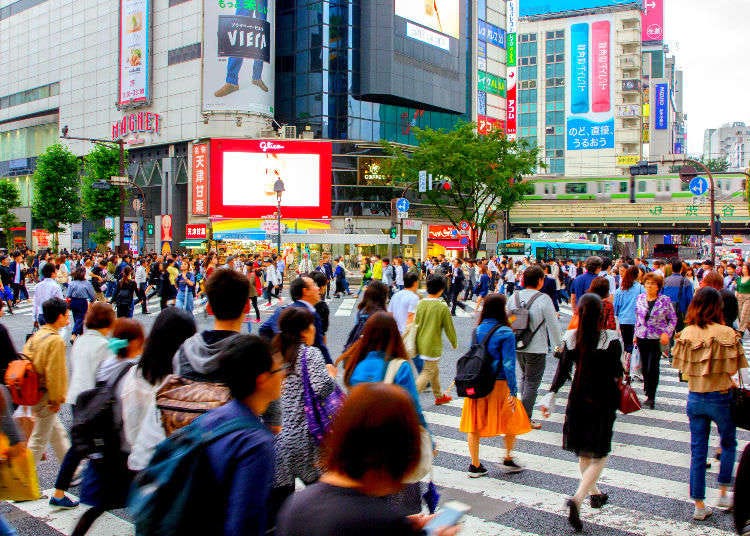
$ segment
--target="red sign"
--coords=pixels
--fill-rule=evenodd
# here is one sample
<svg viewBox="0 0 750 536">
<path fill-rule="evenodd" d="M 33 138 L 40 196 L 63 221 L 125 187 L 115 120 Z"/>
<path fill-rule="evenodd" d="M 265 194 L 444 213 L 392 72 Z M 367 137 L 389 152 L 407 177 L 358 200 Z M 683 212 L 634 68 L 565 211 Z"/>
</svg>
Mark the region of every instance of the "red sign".
<svg viewBox="0 0 750 536">
<path fill-rule="evenodd" d="M 35 239 L 37 243 L 37 247 L 41 248 L 45 248 L 49 247 L 50 243 L 50 235 L 48 231 L 43 229 L 32 229 L 32 235 L 33 239 Z"/>
<path fill-rule="evenodd" d="M 122 119 L 112 124 L 112 139 L 116 140 L 126 136 L 132 133 L 141 133 L 145 132 L 158 133 L 160 128 L 160 114 L 149 112 L 139 112 L 125 115 Z"/>
<path fill-rule="evenodd" d="M 483 115 L 478 115 L 477 120 L 477 129 L 479 134 L 483 135 L 487 135 L 491 130 L 496 129 L 503 131 L 505 130 L 505 120 L 498 119 Z"/>
<path fill-rule="evenodd" d="M 592 112 L 608 112 L 611 108 L 611 90 L 610 85 L 611 81 L 610 64 L 611 45 L 610 42 L 610 21 L 598 21 L 591 24 L 592 32 L 592 43 L 594 62 L 593 84 L 592 91 Z"/>
<path fill-rule="evenodd" d="M 507 100 L 507 112 L 506 135 L 511 136 L 517 134 L 517 109 L 516 111 L 517 103 L 517 87 L 515 83 L 512 86 L 508 85 L 506 102 Z"/>
<path fill-rule="evenodd" d="M 332 179 L 331 175 L 332 143 L 324 141 L 277 139 L 272 140 L 212 139 L 210 150 L 210 213 L 213 218 L 260 218 L 276 210 L 279 204 L 284 219 L 305 219 L 318 220 L 331 218 Z"/>
<path fill-rule="evenodd" d="M 207 239 L 207 224 L 186 224 L 186 239 Z"/>
<path fill-rule="evenodd" d="M 208 215 L 208 143 L 197 143 L 193 145 L 192 156 L 192 213 L 195 215 Z"/>
<path fill-rule="evenodd" d="M 643 4 L 644 8 L 642 16 L 642 42 L 662 41 L 664 36 L 664 11 L 663 0 L 644 0 Z"/>
<path fill-rule="evenodd" d="M 455 226 L 445 225 L 430 225 L 428 228 L 428 240 L 459 240 L 459 235 L 458 231 Z"/>
</svg>

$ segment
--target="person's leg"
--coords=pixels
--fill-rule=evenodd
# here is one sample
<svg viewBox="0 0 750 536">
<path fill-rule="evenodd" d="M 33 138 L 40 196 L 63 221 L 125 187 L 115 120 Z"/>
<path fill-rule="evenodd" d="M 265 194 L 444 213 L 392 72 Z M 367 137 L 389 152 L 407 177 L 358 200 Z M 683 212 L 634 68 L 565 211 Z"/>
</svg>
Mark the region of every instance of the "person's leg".
<svg viewBox="0 0 750 536">
<path fill-rule="evenodd" d="M 737 442 L 736 437 L 736 426 L 731 416 L 731 394 L 724 395 L 715 395 L 717 402 L 712 405 L 712 418 L 717 424 L 719 432 L 721 445 L 720 464 L 720 469 L 718 480 L 721 496 L 725 495 L 731 483 L 736 455 Z"/>
<path fill-rule="evenodd" d="M 86 534 L 94 523 L 106 510 L 100 507 L 94 506 L 89 509 L 82 515 L 70 536 L 82 536 Z"/>
<path fill-rule="evenodd" d="M 606 464 L 607 457 L 601 458 L 591 458 L 587 466 L 582 474 L 582 478 L 577 491 L 573 498 L 577 505 L 581 505 L 586 496 L 592 488 L 594 488 Z"/>
<path fill-rule="evenodd" d="M 632 353 L 634 345 L 633 343 L 634 333 L 634 325 L 628 324 L 620 324 L 620 328 L 622 336 L 624 351 L 627 353 Z"/>
<path fill-rule="evenodd" d="M 54 420 L 52 421 L 50 437 L 50 442 L 58 461 L 62 461 L 66 455 L 71 446 L 69 436 L 59 417 L 59 412 L 54 414 Z"/>
<path fill-rule="evenodd" d="M 480 463 L 479 454 L 480 434 L 475 432 L 469 432 L 467 436 L 468 447 L 471 459 L 471 464 L 476 467 L 479 467 Z"/>
<path fill-rule="evenodd" d="M 39 463 L 44 453 L 52 432 L 52 428 L 56 415 L 49 410 L 47 406 L 48 399 L 45 395 L 38 404 L 32 407 L 32 415 L 35 419 L 34 426 L 28 442 L 28 447 L 31 451 L 34 457 L 35 463 Z"/>
<path fill-rule="evenodd" d="M 644 391 L 647 399 L 651 400 L 655 389 L 652 385 L 653 375 L 651 371 L 652 363 L 655 358 L 656 357 L 652 355 L 654 351 L 654 341 L 638 338 L 638 345 L 641 361 L 641 366 L 644 382 Z"/>
<path fill-rule="evenodd" d="M 425 359 L 422 371 L 420 373 L 416 381 L 417 392 L 422 392 L 429 383 L 432 389 L 435 399 L 443 394 L 440 390 L 438 361 L 426 360 Z"/>
<path fill-rule="evenodd" d="M 516 439 L 516 436 L 507 434 L 504 437 L 504 444 L 506 453 L 505 454 L 505 459 L 508 460 L 512 459 L 512 451 L 514 447 Z"/>
<path fill-rule="evenodd" d="M 529 354 L 522 352 L 517 352 L 516 357 L 517 364 L 518 368 L 517 376 L 518 380 L 518 391 L 521 395 L 523 404 L 523 395 L 527 389 L 527 376 L 528 358 Z M 529 416 L 530 419 L 530 413 Z"/>
<path fill-rule="evenodd" d="M 705 482 L 706 462 L 710 430 L 710 418 L 705 414 L 704 393 L 689 393 L 688 397 L 687 408 L 691 438 L 690 482 L 689 486 L 691 499 L 695 502 L 697 507 L 703 508 L 705 497 Z"/>
<path fill-rule="evenodd" d="M 249 299 L 251 299 L 251 303 L 256 315 L 256 320 L 260 321 L 260 314 L 258 306 L 258 300 L 257 296 L 254 296 Z"/>
<path fill-rule="evenodd" d="M 67 452 L 62 460 L 55 483 L 55 495 L 58 499 L 65 495 L 63 492 L 69 489 L 70 485 L 74 478 L 75 472 L 83 458 L 83 456 L 73 448 L 70 448 Z"/>
<path fill-rule="evenodd" d="M 522 396 L 522 403 L 527 413 L 529 419 L 531 419 L 534 406 L 537 396 L 538 390 L 544 374 L 546 362 L 546 355 L 537 353 L 525 354 L 526 358 L 526 363 Z"/>
</svg>

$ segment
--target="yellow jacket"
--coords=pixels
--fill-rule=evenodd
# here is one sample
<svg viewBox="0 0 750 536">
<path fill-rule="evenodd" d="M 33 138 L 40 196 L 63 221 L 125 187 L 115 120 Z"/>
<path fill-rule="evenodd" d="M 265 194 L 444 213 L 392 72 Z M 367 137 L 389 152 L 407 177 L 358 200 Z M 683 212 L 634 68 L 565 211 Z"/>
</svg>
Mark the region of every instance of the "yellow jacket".
<svg viewBox="0 0 750 536">
<path fill-rule="evenodd" d="M 67 378 L 65 344 L 58 332 L 46 324 L 25 343 L 23 351 L 31 360 L 36 371 L 39 375 L 42 388 L 46 390 L 50 404 L 61 404 L 65 402 L 67 390 Z"/>
</svg>

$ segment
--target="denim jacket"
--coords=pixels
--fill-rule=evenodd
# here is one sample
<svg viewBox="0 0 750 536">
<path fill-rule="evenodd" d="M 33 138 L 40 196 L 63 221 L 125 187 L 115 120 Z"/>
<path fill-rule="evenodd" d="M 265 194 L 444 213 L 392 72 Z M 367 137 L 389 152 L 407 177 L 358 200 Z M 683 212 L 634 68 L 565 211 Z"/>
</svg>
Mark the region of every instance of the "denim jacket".
<svg viewBox="0 0 750 536">
<path fill-rule="evenodd" d="M 491 356 L 496 360 L 495 364 L 496 376 L 496 380 L 506 380 L 510 391 L 511 395 L 517 396 L 517 389 L 515 369 L 516 357 L 516 341 L 512 330 L 507 326 L 502 326 L 493 334 L 487 346 Z M 486 319 L 479 324 L 475 330 L 477 339 L 480 343 L 484 340 L 491 330 L 498 322 L 493 319 Z"/>
</svg>

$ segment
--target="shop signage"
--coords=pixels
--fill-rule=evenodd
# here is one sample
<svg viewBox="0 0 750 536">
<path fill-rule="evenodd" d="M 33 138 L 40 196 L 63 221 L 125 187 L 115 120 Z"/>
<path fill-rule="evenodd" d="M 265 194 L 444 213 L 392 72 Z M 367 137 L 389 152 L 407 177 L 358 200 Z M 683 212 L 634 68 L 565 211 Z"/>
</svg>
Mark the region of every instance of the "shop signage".
<svg viewBox="0 0 750 536">
<path fill-rule="evenodd" d="M 207 239 L 207 224 L 186 224 L 186 239 Z"/>
<path fill-rule="evenodd" d="M 119 71 L 118 82 L 119 90 L 117 103 L 118 107 L 136 106 L 147 104 L 150 100 L 150 32 L 151 0 L 119 0 L 120 17 L 119 32 L 120 39 L 119 48 Z"/>
<path fill-rule="evenodd" d="M 502 120 L 483 115 L 479 115 L 477 118 L 477 130 L 479 134 L 486 135 L 491 131 L 496 129 L 502 131 L 503 131 L 506 123 Z"/>
<path fill-rule="evenodd" d="M 238 57 L 264 61 L 270 64 L 270 47 L 271 25 L 267 20 L 241 15 L 219 15 L 218 20 L 218 57 Z"/>
<path fill-rule="evenodd" d="M 637 165 L 640 159 L 640 155 L 616 155 L 616 165 L 620 167 L 627 167 Z"/>
<path fill-rule="evenodd" d="M 478 90 L 482 91 L 503 97 L 506 97 L 506 79 L 496 75 L 483 71 L 478 71 Z"/>
<path fill-rule="evenodd" d="M 192 184 L 192 213 L 195 215 L 208 215 L 208 145 L 205 143 L 198 143 L 193 145 L 192 156 L 192 175 L 193 179 Z"/>
<path fill-rule="evenodd" d="M 404 230 L 410 230 L 417 231 L 421 230 L 423 222 L 422 220 L 404 219 L 403 218 L 402 223 Z"/>
<path fill-rule="evenodd" d="M 138 112 L 125 115 L 122 119 L 112 124 L 112 139 L 115 140 L 122 138 L 130 134 L 141 133 L 147 133 L 159 134 L 161 117 L 160 114 L 149 112 Z"/>
<path fill-rule="evenodd" d="M 664 31 L 663 27 L 664 23 L 664 9 L 663 0 L 644 0 L 643 5 L 644 9 L 642 15 L 642 41 L 645 42 L 659 41 L 663 40 Z"/>
<path fill-rule="evenodd" d="M 487 22 L 482 20 L 478 20 L 478 39 L 504 49 L 506 48 L 506 34 L 505 30 Z"/>
<path fill-rule="evenodd" d="M 454 226 L 446 225 L 430 225 L 428 229 L 428 238 L 431 240 L 454 240 L 458 239 L 458 230 Z"/>
</svg>

